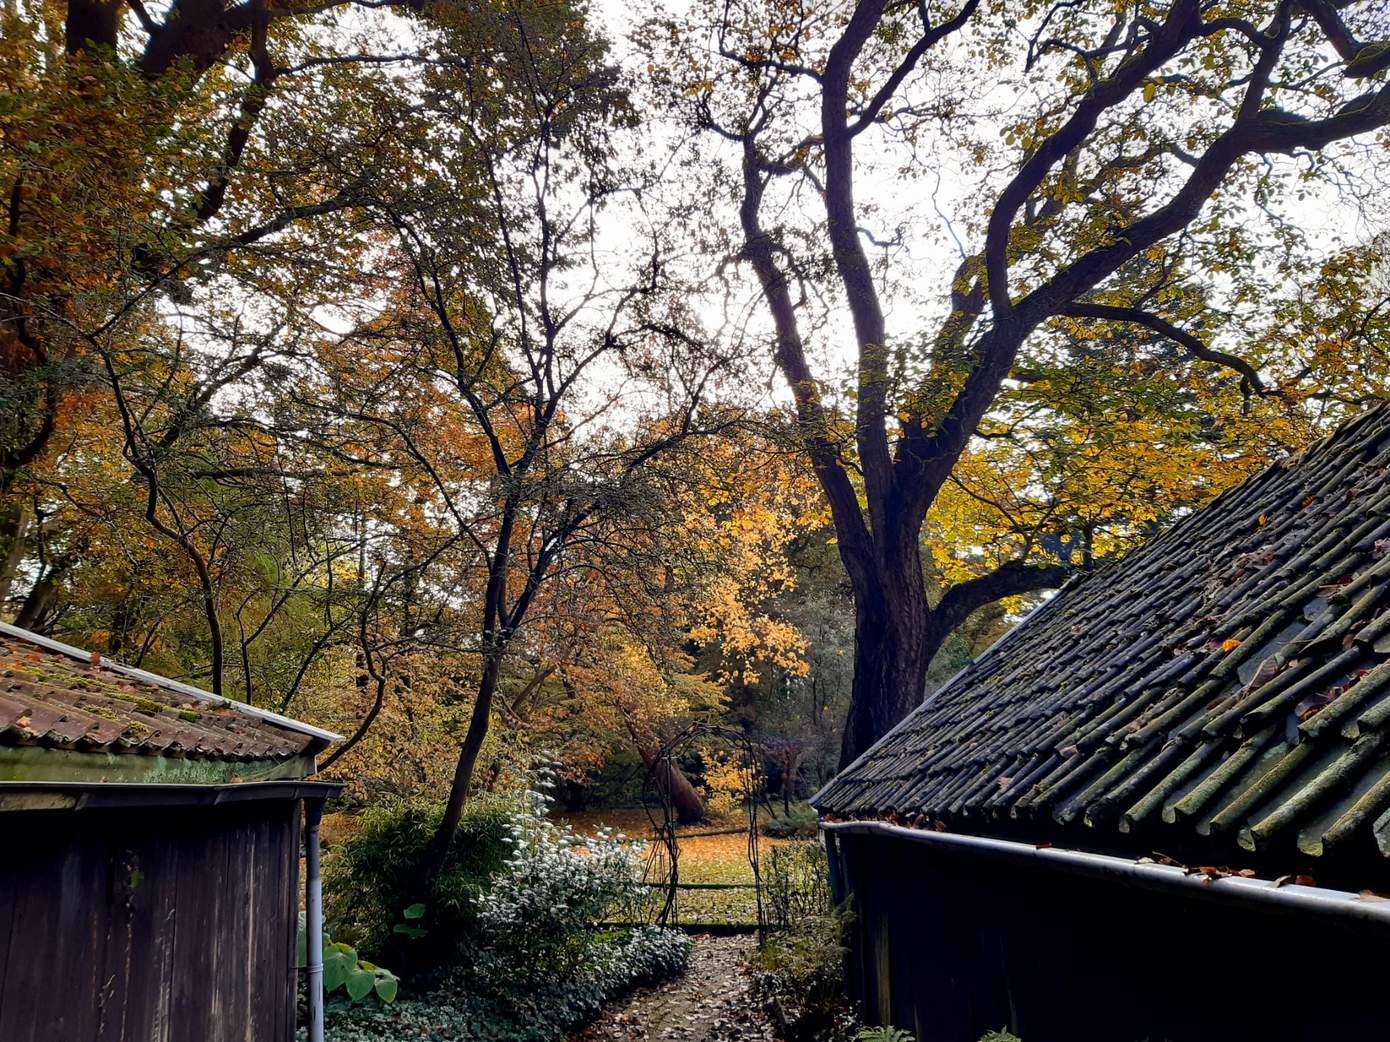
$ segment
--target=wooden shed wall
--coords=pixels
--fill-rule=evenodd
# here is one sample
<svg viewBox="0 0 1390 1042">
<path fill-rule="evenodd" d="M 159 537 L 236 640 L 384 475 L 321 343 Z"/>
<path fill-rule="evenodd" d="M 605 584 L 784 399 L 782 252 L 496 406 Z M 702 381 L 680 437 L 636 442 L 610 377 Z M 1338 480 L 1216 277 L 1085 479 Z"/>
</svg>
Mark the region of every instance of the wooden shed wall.
<svg viewBox="0 0 1390 1042">
<path fill-rule="evenodd" d="M 0 1041 L 20 1042 L 288 1042 L 293 1038 L 295 1015 L 294 945 L 298 904 L 298 802 L 280 799 L 202 808 L 159 807 L 75 812 L 16 812 L 0 815 L 6 849 L 0 855 Z"/>
<path fill-rule="evenodd" d="M 1053 867 L 925 845 L 893 837 L 839 833 L 836 838 L 839 870 L 854 902 L 849 981 L 871 1022 L 892 1024 L 913 1032 L 919 1042 L 976 1042 L 988 1031 L 1007 1027 L 1027 1042 L 1322 1042 L 1333 1038 L 1386 1038 L 1385 975 L 1390 929 L 1312 914 L 1067 873 Z"/>
</svg>

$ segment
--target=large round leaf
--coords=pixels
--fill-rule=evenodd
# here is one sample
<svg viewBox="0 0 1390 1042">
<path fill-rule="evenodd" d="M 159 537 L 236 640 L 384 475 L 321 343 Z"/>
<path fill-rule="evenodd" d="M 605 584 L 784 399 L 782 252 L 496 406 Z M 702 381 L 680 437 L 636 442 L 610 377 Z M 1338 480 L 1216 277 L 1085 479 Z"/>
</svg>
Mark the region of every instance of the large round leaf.
<svg viewBox="0 0 1390 1042">
<path fill-rule="evenodd" d="M 372 992 L 375 981 L 375 973 L 355 965 L 348 973 L 346 984 L 347 992 L 352 1001 L 360 1001 Z"/>
<path fill-rule="evenodd" d="M 393 1003 L 397 995 L 399 982 L 395 975 L 385 970 L 378 969 L 375 976 L 374 987 L 377 995 L 384 1003 Z"/>
<path fill-rule="evenodd" d="M 334 943 L 324 955 L 324 964 L 323 985 L 326 992 L 331 992 L 343 986 L 351 973 L 357 969 L 357 958 L 355 950 L 346 944 Z"/>
</svg>

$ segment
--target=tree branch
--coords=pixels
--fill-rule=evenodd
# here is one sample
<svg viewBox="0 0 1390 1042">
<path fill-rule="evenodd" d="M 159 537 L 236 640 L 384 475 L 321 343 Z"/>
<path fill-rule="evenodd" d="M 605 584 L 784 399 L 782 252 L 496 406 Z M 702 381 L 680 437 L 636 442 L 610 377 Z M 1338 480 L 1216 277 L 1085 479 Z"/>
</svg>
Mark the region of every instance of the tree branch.
<svg viewBox="0 0 1390 1042">
<path fill-rule="evenodd" d="M 1066 305 L 1060 312 L 1064 316 L 1133 324 L 1145 327 L 1182 346 L 1189 354 L 1201 360 L 1233 370 L 1242 377 L 1242 383 L 1259 395 L 1265 395 L 1269 393 L 1257 371 L 1241 358 L 1209 347 L 1196 337 L 1162 318 L 1136 308 L 1120 307 L 1091 303 L 1080 302 Z"/>
<path fill-rule="evenodd" d="M 984 606 L 1009 596 L 1059 587 L 1076 572 L 1076 568 L 1060 565 L 1040 565 L 1011 561 L 1002 565 L 992 572 L 954 585 L 945 594 L 933 613 L 937 623 L 948 631 L 952 631 L 966 620 L 971 613 Z"/>
</svg>

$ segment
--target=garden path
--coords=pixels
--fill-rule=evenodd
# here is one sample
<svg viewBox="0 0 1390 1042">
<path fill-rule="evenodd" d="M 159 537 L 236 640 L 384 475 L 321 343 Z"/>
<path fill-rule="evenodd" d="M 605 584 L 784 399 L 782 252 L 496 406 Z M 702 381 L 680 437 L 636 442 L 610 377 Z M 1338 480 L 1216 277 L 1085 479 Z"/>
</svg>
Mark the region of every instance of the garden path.
<svg viewBox="0 0 1390 1042">
<path fill-rule="evenodd" d="M 624 1001 L 606 1010 L 597 1020 L 573 1038 L 570 1042 L 775 1042 L 777 1037 L 761 1004 L 755 995 L 748 961 L 757 943 L 751 935 L 720 936 L 696 934 L 687 970 L 674 979 L 635 992 Z"/>
</svg>

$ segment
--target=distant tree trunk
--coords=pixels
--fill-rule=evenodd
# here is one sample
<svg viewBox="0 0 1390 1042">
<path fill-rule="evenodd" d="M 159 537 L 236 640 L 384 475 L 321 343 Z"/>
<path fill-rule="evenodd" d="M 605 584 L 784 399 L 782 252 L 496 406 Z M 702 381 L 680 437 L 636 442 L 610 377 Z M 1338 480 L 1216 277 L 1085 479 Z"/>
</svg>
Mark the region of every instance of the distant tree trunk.
<svg viewBox="0 0 1390 1042">
<path fill-rule="evenodd" d="M 16 626 L 41 632 L 55 605 L 60 586 L 60 580 L 63 569 L 52 569 L 36 582 L 23 602 L 15 619 Z"/>
<path fill-rule="evenodd" d="M 31 518 L 27 502 L 17 497 L 7 498 L 7 502 L 0 509 L 0 605 L 7 600 L 13 581 L 26 552 L 28 530 Z"/>
<path fill-rule="evenodd" d="M 656 766 L 660 751 L 658 747 L 649 742 L 638 742 L 638 749 L 644 764 L 649 771 L 656 767 L 656 782 L 669 797 L 676 812 L 678 822 L 682 824 L 694 824 L 704 820 L 707 812 L 700 795 L 678 765 L 668 759 L 664 764 Z"/>
<path fill-rule="evenodd" d="M 781 792 L 784 814 L 789 814 L 791 802 L 796 798 L 798 783 L 799 769 L 804 750 L 800 743 L 788 741 L 784 744 L 780 758 L 781 780 Z"/>
</svg>

